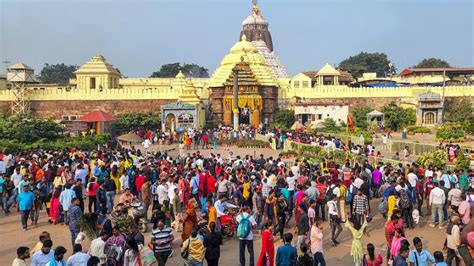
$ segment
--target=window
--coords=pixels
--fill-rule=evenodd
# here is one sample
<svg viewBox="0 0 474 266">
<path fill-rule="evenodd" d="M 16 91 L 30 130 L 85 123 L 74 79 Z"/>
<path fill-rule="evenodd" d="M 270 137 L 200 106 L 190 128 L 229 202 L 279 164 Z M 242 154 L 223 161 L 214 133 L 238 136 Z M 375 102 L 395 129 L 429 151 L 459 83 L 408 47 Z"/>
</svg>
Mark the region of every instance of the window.
<svg viewBox="0 0 474 266">
<path fill-rule="evenodd" d="M 316 121 L 316 116 L 317 115 L 313 114 L 311 116 L 311 121 Z"/>
<path fill-rule="evenodd" d="M 322 120 L 322 114 L 317 114 L 318 118 L 318 120 Z"/>
<path fill-rule="evenodd" d="M 294 81 L 294 88 L 299 88 L 300 86 L 300 82 L 298 81 Z"/>
<path fill-rule="evenodd" d="M 302 87 L 304 88 L 308 88 L 309 86 L 309 82 L 307 81 L 302 81 Z"/>
<path fill-rule="evenodd" d="M 425 124 L 429 124 L 430 125 L 435 124 L 435 116 L 433 112 L 429 112 L 425 114 L 425 119 L 424 119 Z"/>
<path fill-rule="evenodd" d="M 185 113 L 178 116 L 178 123 L 193 123 L 194 121 L 193 117 L 192 115 L 188 113 Z"/>
<path fill-rule="evenodd" d="M 90 89 L 95 89 L 96 87 L 96 78 L 94 77 L 92 78 L 90 78 Z"/>
</svg>

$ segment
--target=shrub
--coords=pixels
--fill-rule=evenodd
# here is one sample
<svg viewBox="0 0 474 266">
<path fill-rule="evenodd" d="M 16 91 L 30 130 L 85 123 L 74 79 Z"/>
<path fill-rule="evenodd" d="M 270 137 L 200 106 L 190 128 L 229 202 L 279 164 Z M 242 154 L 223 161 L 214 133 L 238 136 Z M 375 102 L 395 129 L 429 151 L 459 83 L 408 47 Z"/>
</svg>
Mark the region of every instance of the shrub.
<svg viewBox="0 0 474 266">
<path fill-rule="evenodd" d="M 443 124 L 444 125 L 437 129 L 436 134 L 436 139 L 437 141 L 450 142 L 457 142 L 464 141 L 465 136 L 465 132 L 463 128 L 463 125 L 456 123 L 448 123 L 450 122 Z"/>
<path fill-rule="evenodd" d="M 408 126 L 407 128 L 407 132 L 409 135 L 422 134 L 427 134 L 431 133 L 431 129 L 426 127 L 416 126 Z"/>
</svg>

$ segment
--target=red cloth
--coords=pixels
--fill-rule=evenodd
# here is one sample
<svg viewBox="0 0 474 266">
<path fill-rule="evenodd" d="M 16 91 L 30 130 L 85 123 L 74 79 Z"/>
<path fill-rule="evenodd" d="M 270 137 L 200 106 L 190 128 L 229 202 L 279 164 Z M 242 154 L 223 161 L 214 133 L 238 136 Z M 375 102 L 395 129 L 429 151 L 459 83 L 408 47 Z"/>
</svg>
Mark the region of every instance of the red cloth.
<svg viewBox="0 0 474 266">
<path fill-rule="evenodd" d="M 207 195 L 207 179 L 205 174 L 201 173 L 199 173 L 198 176 L 199 180 L 199 184 L 198 186 L 201 192 L 202 196 L 206 197 Z"/>
<path fill-rule="evenodd" d="M 207 179 L 207 191 L 212 194 L 213 193 L 214 193 L 216 189 L 215 187 L 216 179 L 213 177 L 209 175 Z"/>
<path fill-rule="evenodd" d="M 274 244 L 274 238 L 271 232 L 267 230 L 265 230 L 262 234 L 262 246 L 258 262 L 257 261 L 257 266 L 275 265 L 274 264 L 274 255 L 275 251 Z M 266 253 L 266 258 L 269 262 L 270 263 L 265 263 L 264 259 L 265 255 Z"/>
<path fill-rule="evenodd" d="M 136 184 L 137 191 L 141 191 L 141 189 L 143 185 L 144 184 L 146 179 L 145 176 L 141 175 L 140 175 L 136 178 L 135 182 L 135 186 Z"/>
</svg>

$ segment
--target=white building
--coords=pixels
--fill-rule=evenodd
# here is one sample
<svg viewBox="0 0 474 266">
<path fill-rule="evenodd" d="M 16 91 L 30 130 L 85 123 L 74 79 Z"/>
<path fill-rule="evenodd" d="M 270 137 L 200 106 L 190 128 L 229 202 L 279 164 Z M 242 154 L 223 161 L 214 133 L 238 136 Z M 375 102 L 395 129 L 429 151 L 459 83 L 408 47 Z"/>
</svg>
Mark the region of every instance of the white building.
<svg viewBox="0 0 474 266">
<path fill-rule="evenodd" d="M 317 124 L 324 121 L 326 119 L 333 119 L 338 125 L 342 122 L 346 122 L 349 111 L 349 106 L 345 105 L 316 105 L 312 103 L 301 102 L 295 104 L 295 120 L 302 124 L 309 126 L 311 124 Z"/>
</svg>

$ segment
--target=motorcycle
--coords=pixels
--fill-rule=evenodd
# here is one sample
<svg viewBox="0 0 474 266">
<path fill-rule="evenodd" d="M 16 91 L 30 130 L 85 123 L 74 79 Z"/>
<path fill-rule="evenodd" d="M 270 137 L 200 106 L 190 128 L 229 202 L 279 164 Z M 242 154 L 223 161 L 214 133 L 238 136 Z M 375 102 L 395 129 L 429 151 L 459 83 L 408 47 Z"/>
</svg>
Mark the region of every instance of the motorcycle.
<svg viewBox="0 0 474 266">
<path fill-rule="evenodd" d="M 135 201 L 130 204 L 130 208 L 128 209 L 128 213 L 133 219 L 135 223 L 138 227 L 138 229 L 141 233 L 145 233 L 147 230 L 147 223 L 148 223 L 145 219 L 145 209 L 140 201 Z"/>
<path fill-rule="evenodd" d="M 221 221 L 221 232 L 223 236 L 228 237 L 232 237 L 236 234 L 237 230 L 238 224 L 235 218 L 235 215 L 231 210 L 224 215 L 220 217 Z"/>
</svg>

